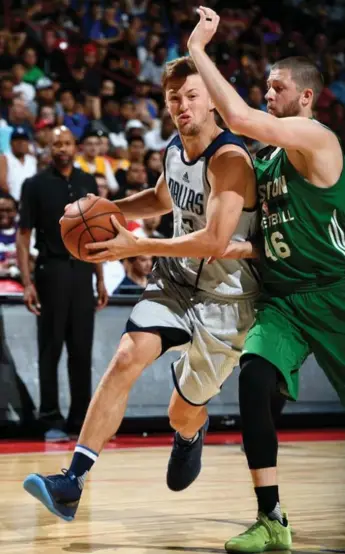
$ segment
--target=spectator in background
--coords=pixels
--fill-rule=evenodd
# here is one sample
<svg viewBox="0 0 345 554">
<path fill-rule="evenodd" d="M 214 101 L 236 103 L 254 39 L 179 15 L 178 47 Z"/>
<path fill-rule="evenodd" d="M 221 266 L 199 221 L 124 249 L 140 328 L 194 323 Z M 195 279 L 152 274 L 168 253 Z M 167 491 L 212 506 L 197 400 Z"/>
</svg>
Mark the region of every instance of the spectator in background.
<svg viewBox="0 0 345 554">
<path fill-rule="evenodd" d="M 17 279 L 20 274 L 17 264 L 16 247 L 16 225 L 17 207 L 16 202 L 10 194 L 1 191 L 0 194 L 0 277 L 3 278 Z"/>
<path fill-rule="evenodd" d="M 145 143 L 144 139 L 140 136 L 133 136 L 128 139 L 128 158 L 130 162 L 143 162 L 145 151 Z"/>
<path fill-rule="evenodd" d="M 153 33 L 149 33 L 146 37 L 144 44 L 138 46 L 137 53 L 138 57 L 141 67 L 143 67 L 146 61 L 150 59 L 150 60 L 154 60 L 154 53 L 155 47 L 159 44 L 160 40 L 159 35 Z"/>
<path fill-rule="evenodd" d="M 92 0 L 88 6 L 84 6 L 84 10 L 85 12 L 83 16 L 82 23 L 82 35 L 89 38 L 93 28 L 97 26 L 101 20 L 103 15 L 103 8 L 98 0 Z"/>
<path fill-rule="evenodd" d="M 34 48 L 28 48 L 24 49 L 23 60 L 26 70 L 23 80 L 25 82 L 31 84 L 35 86 L 39 79 L 45 76 L 43 71 L 38 67 L 37 62 L 37 54 Z"/>
<path fill-rule="evenodd" d="M 164 150 L 176 134 L 176 130 L 173 122 L 167 110 L 164 109 L 161 116 L 160 126 L 148 132 L 145 136 L 145 144 L 147 149 L 157 150 L 160 151 Z"/>
<path fill-rule="evenodd" d="M 53 128 L 56 124 L 56 114 L 54 108 L 51 106 L 39 106 L 38 111 L 38 113 L 36 121 L 37 124 L 42 122 L 42 121 L 46 123 L 51 125 Z"/>
<path fill-rule="evenodd" d="M 141 71 L 139 78 L 141 80 L 147 81 L 156 87 L 161 87 L 161 80 L 163 71 L 167 56 L 167 50 L 163 42 L 156 45 L 154 51 L 154 55 L 153 59 L 147 59 L 144 64 Z"/>
<path fill-rule="evenodd" d="M 26 106 L 33 102 L 36 94 L 36 91 L 33 85 L 25 82 L 23 79 L 26 71 L 23 63 L 19 61 L 14 64 L 12 68 L 13 90 L 14 94 L 19 96 L 24 102 Z"/>
<path fill-rule="evenodd" d="M 110 45 L 115 43 L 122 39 L 123 32 L 116 21 L 116 14 L 117 8 L 113 1 L 105 5 L 103 12 L 103 16 L 95 20 L 91 26 L 89 33 L 89 38 L 93 40 L 97 43 Z"/>
<path fill-rule="evenodd" d="M 148 188 L 147 181 L 147 175 L 145 167 L 143 163 L 134 161 L 130 165 L 128 169 L 125 173 L 125 180 L 117 198 L 123 198 L 132 194 L 139 191 L 144 190 Z"/>
<path fill-rule="evenodd" d="M 86 66 L 80 61 L 79 63 L 78 61 L 71 65 L 69 71 L 69 75 L 65 86 L 75 94 L 78 95 L 84 90 L 84 81 L 86 73 Z"/>
<path fill-rule="evenodd" d="M 59 74 L 61 81 L 66 81 L 69 73 L 65 54 L 58 46 L 58 35 L 54 28 L 53 28 L 48 25 L 43 29 L 42 40 L 38 53 L 39 65 L 46 75 Z"/>
<path fill-rule="evenodd" d="M 116 171 L 115 175 L 120 188 L 123 193 L 127 185 L 127 173 L 130 166 L 134 163 L 138 162 L 140 166 L 144 167 L 142 162 L 143 162 L 145 150 L 145 143 L 143 138 L 139 137 L 133 137 L 128 140 L 127 159 L 122 160 L 122 166 Z M 147 181 L 147 174 L 145 178 Z M 145 172 L 146 175 L 146 169 Z"/>
<path fill-rule="evenodd" d="M 1 78 L 0 85 L 0 115 L 4 120 L 8 121 L 10 109 L 12 105 L 14 97 L 14 82 L 11 76 L 6 75 Z"/>
<path fill-rule="evenodd" d="M 68 128 L 69 128 L 77 140 L 80 140 L 84 134 L 86 129 L 89 124 L 89 119 L 82 113 L 78 109 L 78 105 L 74 93 L 70 90 L 65 90 L 60 93 L 60 100 L 64 115 L 63 116 L 63 124 Z"/>
<path fill-rule="evenodd" d="M 43 77 L 38 79 L 36 83 L 36 96 L 35 100 L 31 102 L 28 108 L 35 118 L 37 118 L 40 109 L 47 106 L 53 109 L 57 124 L 61 124 L 63 120 L 63 110 L 60 103 L 56 102 L 55 94 L 53 86 L 53 82 L 48 77 Z"/>
<path fill-rule="evenodd" d="M 97 123 L 99 128 L 102 128 L 107 134 L 111 134 L 115 136 L 121 131 L 119 103 L 116 97 L 108 96 L 104 96 L 101 101 L 102 105 L 102 114 L 100 119 Z"/>
<path fill-rule="evenodd" d="M 136 119 L 136 108 L 134 103 L 132 99 L 128 97 L 126 97 L 121 100 L 120 104 L 119 117 L 119 121 L 121 126 L 121 130 L 124 131 L 128 122 L 131 120 Z"/>
<path fill-rule="evenodd" d="M 52 131 L 53 127 L 52 123 L 48 120 L 41 119 L 36 123 L 35 128 L 34 141 L 33 148 L 36 155 L 41 155 L 44 151 L 49 150 L 52 142 Z"/>
<path fill-rule="evenodd" d="M 34 119 L 35 119 L 26 106 L 23 100 L 15 97 L 12 102 L 11 106 L 9 108 L 9 113 L 7 121 L 9 125 L 13 128 L 22 127 L 28 135 L 30 140 L 32 139 Z"/>
<path fill-rule="evenodd" d="M 100 90 L 100 96 L 104 98 L 105 97 L 111 97 L 115 96 L 116 90 L 115 82 L 110 79 L 106 79 L 102 81 L 102 84 Z"/>
<path fill-rule="evenodd" d="M 109 189 L 106 178 L 102 173 L 95 173 L 94 176 L 97 184 L 98 196 L 99 196 L 103 198 L 108 198 L 109 194 Z"/>
<path fill-rule="evenodd" d="M 83 51 L 83 60 L 86 67 L 85 75 L 83 81 L 83 87 L 85 92 L 93 96 L 97 96 L 100 89 L 101 81 L 101 74 L 100 69 L 98 65 L 97 54 L 97 47 L 93 44 L 89 43 L 84 46 Z"/>
<path fill-rule="evenodd" d="M 145 133 L 145 127 L 143 123 L 138 119 L 133 119 L 129 121 L 128 121 L 125 128 L 125 136 L 127 141 L 136 138 L 140 138 L 138 139 L 143 140 L 143 137 Z"/>
<path fill-rule="evenodd" d="M 252 85 L 249 89 L 247 100 L 246 100 L 249 106 L 255 109 L 257 109 L 263 111 L 267 111 L 267 107 L 265 102 L 264 99 L 264 94 L 262 90 L 259 85 Z"/>
<path fill-rule="evenodd" d="M 193 30 L 193 26 L 189 23 L 185 23 L 180 26 L 180 33 L 178 43 L 175 43 L 170 46 L 167 53 L 167 62 L 172 61 L 177 58 L 180 57 L 188 56 L 189 54 L 187 46 L 187 43 L 191 33 Z"/>
<path fill-rule="evenodd" d="M 151 274 L 153 261 L 152 256 L 138 256 L 126 259 L 126 275 L 117 288 L 113 292 L 113 294 L 136 294 L 143 291 L 146 287 L 148 282 L 148 276 Z"/>
<path fill-rule="evenodd" d="M 161 153 L 155 150 L 148 150 L 144 156 L 144 164 L 146 168 L 147 174 L 147 181 L 149 186 L 151 187 L 155 186 L 159 177 L 163 171 L 163 163 Z"/>
<path fill-rule="evenodd" d="M 82 154 L 76 155 L 75 166 L 90 174 L 101 173 L 106 177 L 108 186 L 112 194 L 116 194 L 119 190 L 119 185 L 113 173 L 111 166 L 104 156 L 99 156 L 100 148 L 100 136 L 102 136 L 102 132 L 90 130 L 91 131 L 86 132 L 82 139 Z"/>
<path fill-rule="evenodd" d="M 129 13 L 133 16 L 138 16 L 143 17 L 145 14 L 147 10 L 148 4 L 148 0 L 126 0 L 126 3 L 129 9 Z"/>
<path fill-rule="evenodd" d="M 7 31 L 6 33 L 3 29 L 0 33 L 0 65 L 1 71 L 10 71 L 11 68 L 15 60 L 13 56 L 9 52 L 8 46 L 8 42 L 7 37 L 8 39 Z"/>
<path fill-rule="evenodd" d="M 137 116 L 149 129 L 153 127 L 153 120 L 157 118 L 159 113 L 158 103 L 150 97 L 151 86 L 149 82 L 145 81 L 138 81 L 136 85 L 134 90 L 134 94 L 132 97 L 133 102 L 135 103 Z"/>
<path fill-rule="evenodd" d="M 30 138 L 24 129 L 18 128 L 12 132 L 11 141 L 11 151 L 0 156 L 0 188 L 2 192 L 9 193 L 18 202 L 20 198 L 22 185 L 24 180 L 36 174 L 37 166 L 36 158 L 29 153 L 29 144 Z"/>
</svg>

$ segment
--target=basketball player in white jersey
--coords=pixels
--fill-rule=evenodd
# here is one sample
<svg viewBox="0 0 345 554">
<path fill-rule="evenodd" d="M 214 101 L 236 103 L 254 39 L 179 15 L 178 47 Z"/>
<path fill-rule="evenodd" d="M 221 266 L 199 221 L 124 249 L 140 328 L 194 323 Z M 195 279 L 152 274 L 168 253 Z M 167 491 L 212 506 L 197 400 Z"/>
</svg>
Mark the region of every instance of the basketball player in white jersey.
<svg viewBox="0 0 345 554">
<path fill-rule="evenodd" d="M 116 203 L 127 219 L 145 218 L 174 211 L 174 237 L 170 239 L 136 238 L 124 228 L 119 228 L 119 235 L 111 241 L 90 245 L 90 261 L 100 262 L 144 255 L 161 256 L 154 271 L 154 276 L 132 313 L 119 346 L 91 402 L 69 469 L 62 474 L 46 477 L 32 473 L 24 482 L 25 489 L 43 503 L 52 512 L 68 522 L 74 518 L 86 476 L 105 444 L 117 431 L 123 418 L 130 389 L 143 370 L 167 350 L 185 348 L 181 358 L 174 364 L 173 373 L 176 388 L 170 406 L 170 421 L 176 431 L 173 452 L 169 464 L 167 482 L 172 490 L 185 489 L 197 476 L 200 470 L 201 451 L 207 426 L 206 403 L 215 395 L 238 361 L 245 335 L 253 321 L 253 303 L 257 293 L 257 277 L 250 264 L 243 260 L 218 260 L 209 266 L 202 261 L 212 256 L 220 259 L 231 239 L 243 242 L 256 231 L 256 186 L 251 159 L 242 141 L 228 131 L 223 131 L 215 122 L 214 107 L 191 58 L 181 58 L 166 65 L 163 77 L 163 88 L 167 107 L 180 134 L 167 146 L 164 163 L 164 173 L 159 179 L 155 189 L 146 190 Z"/>
</svg>

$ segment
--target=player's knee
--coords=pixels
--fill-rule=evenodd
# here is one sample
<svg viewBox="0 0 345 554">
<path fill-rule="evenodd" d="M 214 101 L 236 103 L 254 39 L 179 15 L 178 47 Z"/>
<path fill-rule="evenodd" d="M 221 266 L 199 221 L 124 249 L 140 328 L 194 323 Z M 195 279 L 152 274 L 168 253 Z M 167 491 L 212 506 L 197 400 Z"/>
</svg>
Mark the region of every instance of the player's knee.
<svg viewBox="0 0 345 554">
<path fill-rule="evenodd" d="M 122 377 L 124 381 L 130 384 L 134 382 L 140 374 L 143 368 L 141 363 L 139 354 L 134 347 L 129 347 L 120 347 L 120 348 L 114 357 L 110 365 L 109 370 L 111 374 Z"/>
</svg>

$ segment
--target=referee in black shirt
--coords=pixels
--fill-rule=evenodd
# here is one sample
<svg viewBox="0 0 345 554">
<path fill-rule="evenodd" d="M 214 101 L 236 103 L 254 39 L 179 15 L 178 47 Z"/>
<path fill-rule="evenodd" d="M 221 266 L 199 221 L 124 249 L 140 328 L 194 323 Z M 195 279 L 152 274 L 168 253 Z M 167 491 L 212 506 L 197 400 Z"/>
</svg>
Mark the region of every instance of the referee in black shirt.
<svg viewBox="0 0 345 554">
<path fill-rule="evenodd" d="M 98 309 L 104 308 L 108 299 L 103 280 L 102 266 L 90 264 L 73 259 L 66 249 L 61 238 L 59 221 L 63 214 L 65 205 L 73 202 L 89 193 L 97 194 L 97 185 L 93 176 L 73 167 L 76 148 L 74 137 L 66 127 L 60 127 L 53 130 L 52 157 L 53 163 L 49 168 L 24 182 L 20 204 L 20 218 L 17 236 L 17 252 L 24 288 L 24 300 L 28 309 L 37 316 L 40 390 L 40 417 L 46 429 L 45 440 L 57 441 L 68 439 L 66 431 L 72 434 L 78 434 L 91 398 L 91 359 L 94 323 L 95 304 L 92 281 L 93 273 L 97 273 Z M 64 341 L 67 347 L 71 402 L 66 427 L 59 408 L 57 369 Z M 30 240 L 33 228 L 36 232 L 36 246 L 39 253 L 36 262 L 34 284 L 30 277 L 29 254 Z"/>
</svg>

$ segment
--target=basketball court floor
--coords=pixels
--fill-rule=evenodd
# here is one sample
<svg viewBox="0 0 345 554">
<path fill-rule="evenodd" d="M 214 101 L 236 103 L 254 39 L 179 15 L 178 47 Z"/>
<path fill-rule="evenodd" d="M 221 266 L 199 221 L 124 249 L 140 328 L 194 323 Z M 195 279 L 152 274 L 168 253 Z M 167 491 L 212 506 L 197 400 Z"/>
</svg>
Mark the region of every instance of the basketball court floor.
<svg viewBox="0 0 345 554">
<path fill-rule="evenodd" d="M 232 535 L 241 533 L 254 521 L 256 506 L 244 455 L 240 450 L 240 434 L 208 434 L 204 451 L 203 470 L 197 481 L 187 490 L 180 493 L 169 492 L 165 484 L 165 473 L 172 437 L 119 437 L 103 452 L 88 479 L 77 516 L 73 523 L 65 523 L 53 516 L 22 489 L 22 481 L 29 472 L 57 473 L 60 468 L 68 467 L 74 443 L 46 446 L 42 443 L 26 443 L 0 442 L 0 554 L 46 554 L 69 553 L 120 554 L 223 553 L 223 543 Z M 345 553 L 345 431 L 323 431 L 319 432 L 282 433 L 279 461 L 282 503 L 288 510 L 294 533 L 293 552 L 316 553 Z"/>
</svg>

